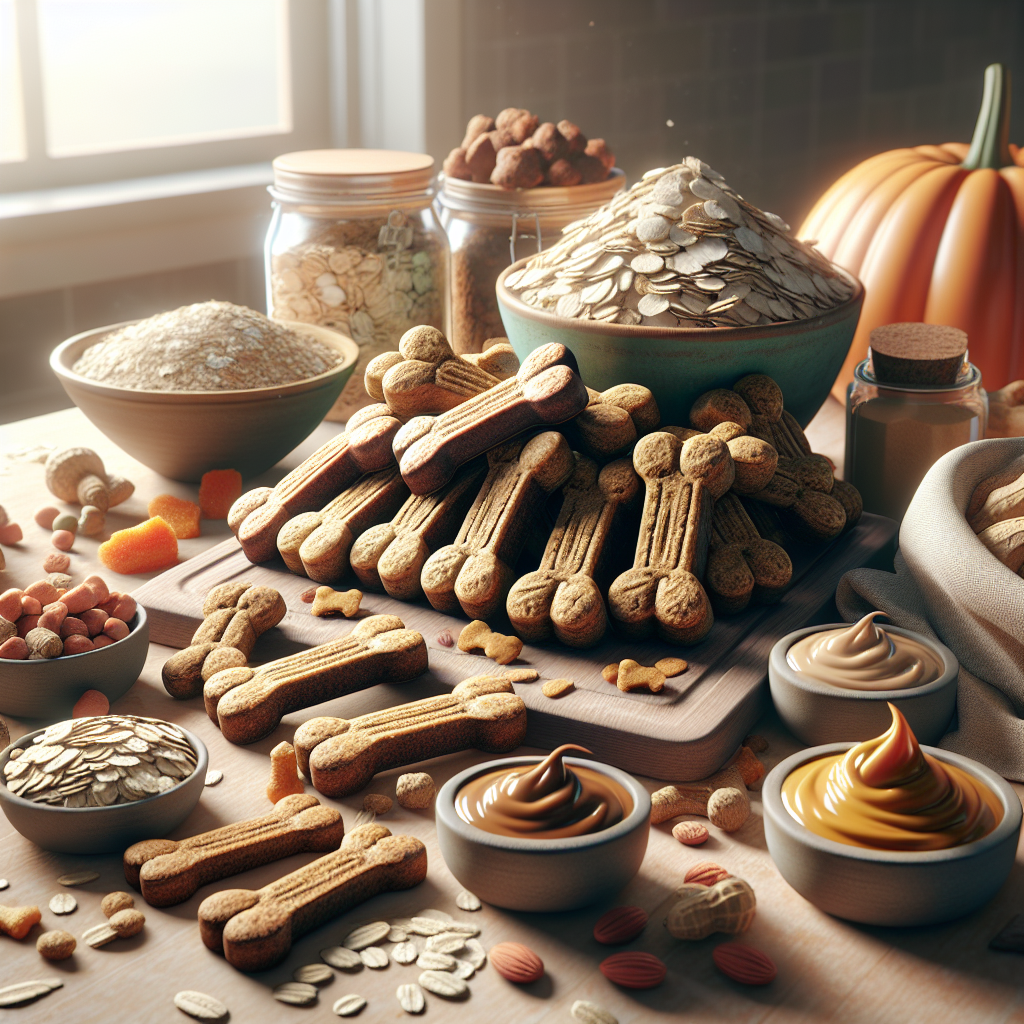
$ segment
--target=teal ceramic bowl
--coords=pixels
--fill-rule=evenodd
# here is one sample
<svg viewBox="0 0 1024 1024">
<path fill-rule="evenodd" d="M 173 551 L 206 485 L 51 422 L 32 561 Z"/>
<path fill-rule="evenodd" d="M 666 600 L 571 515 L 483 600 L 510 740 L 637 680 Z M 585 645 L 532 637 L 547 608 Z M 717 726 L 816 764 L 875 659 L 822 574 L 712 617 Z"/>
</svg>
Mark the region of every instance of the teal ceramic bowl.
<svg viewBox="0 0 1024 1024">
<path fill-rule="evenodd" d="M 521 362 L 536 347 L 552 342 L 563 342 L 575 355 L 586 386 L 599 391 L 627 382 L 649 387 L 658 402 L 663 424 L 688 425 L 691 405 L 703 393 L 714 388 L 729 387 L 745 374 L 762 373 L 771 376 L 782 389 L 786 408 L 805 427 L 825 401 L 852 343 L 864 296 L 863 285 L 850 276 L 855 289 L 852 298 L 817 318 L 758 326 L 727 328 L 658 328 L 566 319 L 528 306 L 504 287 L 507 276 L 525 265 L 526 258 L 505 269 L 497 281 L 497 299 L 506 334 Z"/>
</svg>

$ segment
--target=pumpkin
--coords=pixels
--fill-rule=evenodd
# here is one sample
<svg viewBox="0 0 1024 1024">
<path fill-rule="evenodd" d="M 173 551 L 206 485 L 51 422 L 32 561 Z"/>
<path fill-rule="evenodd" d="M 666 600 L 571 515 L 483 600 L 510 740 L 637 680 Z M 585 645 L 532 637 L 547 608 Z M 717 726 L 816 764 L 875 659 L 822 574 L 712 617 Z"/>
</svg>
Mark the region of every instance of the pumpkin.
<svg viewBox="0 0 1024 1024">
<path fill-rule="evenodd" d="M 863 161 L 836 181 L 819 199 L 798 231 L 799 238 L 814 241 L 828 258 L 861 279 L 867 291 L 857 331 L 832 393 L 842 402 L 856 364 L 866 357 L 872 328 L 892 322 L 922 322 L 957 326 L 968 333 L 970 359 L 981 371 L 984 384 L 991 391 L 1024 376 L 1024 156 L 1008 142 L 1009 110 L 1009 72 L 1002 64 L 991 64 L 985 71 L 983 99 L 972 142 L 925 145 L 888 151 Z"/>
</svg>

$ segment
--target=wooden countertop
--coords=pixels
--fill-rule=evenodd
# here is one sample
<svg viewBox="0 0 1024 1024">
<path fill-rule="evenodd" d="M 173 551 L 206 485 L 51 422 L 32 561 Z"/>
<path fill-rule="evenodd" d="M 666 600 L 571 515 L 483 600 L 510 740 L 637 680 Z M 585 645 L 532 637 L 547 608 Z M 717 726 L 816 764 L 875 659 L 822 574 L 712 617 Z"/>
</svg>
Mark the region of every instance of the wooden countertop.
<svg viewBox="0 0 1024 1024">
<path fill-rule="evenodd" d="M 395 809 L 378 820 L 394 831 L 417 835 L 428 846 L 428 879 L 414 890 L 380 897 L 298 941 L 284 964 L 262 975 L 244 976 L 200 944 L 194 915 L 201 898 L 222 887 L 257 887 L 313 858 L 304 854 L 216 883 L 178 907 L 158 911 L 137 900 L 148 919 L 143 934 L 94 950 L 80 942 L 83 931 L 103 920 L 98 904 L 105 893 L 126 887 L 117 855 L 78 857 L 42 852 L 0 819 L 0 876 L 11 883 L 0 899 L 6 905 L 38 904 L 44 919 L 22 943 L 0 935 L 0 986 L 34 978 L 62 978 L 65 987 L 29 1006 L 0 1011 L 3 1020 L 120 1024 L 186 1020 L 171 1004 L 176 991 L 197 988 L 225 1002 L 235 1022 L 329 1020 L 333 1002 L 345 993 L 361 993 L 370 1003 L 356 1019 L 375 1022 L 408 1019 L 394 998 L 397 985 L 417 980 L 419 969 L 393 963 L 386 969 L 337 974 L 313 1008 L 296 1008 L 276 1002 L 269 991 L 359 923 L 438 908 L 479 923 L 485 949 L 505 939 L 524 942 L 544 958 L 546 976 L 525 988 L 508 984 L 488 965 L 470 981 L 470 999 L 452 1004 L 428 994 L 425 1018 L 455 1022 L 546 1024 L 569 1021 L 572 1001 L 585 998 L 605 1006 L 624 1024 L 670 1020 L 752 1022 L 993 1022 L 1024 1024 L 1024 958 L 987 949 L 988 940 L 1016 913 L 1024 912 L 1024 852 L 1019 851 L 1011 878 L 988 907 L 956 923 L 936 928 L 891 930 L 854 925 L 828 917 L 806 902 L 781 879 L 765 849 L 759 798 L 754 794 L 754 813 L 740 832 L 726 836 L 715 829 L 704 847 L 684 848 L 671 838 L 668 825 L 655 826 L 641 871 L 628 888 L 607 904 L 568 914 L 527 915 L 486 908 L 472 916 L 457 910 L 453 900 L 460 887 L 438 854 L 431 813 Z M 9 568 L 0 574 L 0 590 L 40 578 L 49 536 L 31 521 L 36 506 L 55 503 L 43 486 L 41 465 L 10 453 L 36 446 L 74 443 L 96 447 L 111 469 L 134 480 L 137 494 L 107 517 L 112 529 L 144 518 L 147 499 L 163 491 L 194 499 L 196 489 L 162 479 L 114 448 L 76 409 L 0 426 L 0 502 L 26 531 L 23 544 L 4 550 Z M 758 916 L 744 940 L 773 956 L 779 977 L 764 989 L 735 986 L 712 967 L 711 952 L 723 936 L 694 943 L 675 942 L 666 934 L 656 909 L 699 860 L 714 860 L 750 883 L 758 896 Z M 201 701 L 173 702 L 160 684 L 160 668 L 171 649 L 152 645 L 142 678 L 112 710 L 173 720 L 197 732 L 210 749 L 210 764 L 225 774 L 219 786 L 205 789 L 201 804 L 174 835 L 179 837 L 266 812 L 267 752 L 309 714 L 290 715 L 271 737 L 248 748 L 225 742 L 203 711 Z M 652 951 L 670 967 L 667 981 L 654 991 L 632 993 L 607 983 L 596 967 L 613 949 L 592 941 L 592 924 L 607 907 L 626 903 L 642 905 L 652 917 L 643 935 L 625 948 Z M 809 429 L 817 449 L 842 464 L 843 410 L 832 399 Z M 66 928 L 80 938 L 76 956 L 60 965 L 44 962 L 33 946 L 41 929 Z M 95 539 L 77 540 L 71 568 L 77 577 L 100 570 L 113 588 L 135 589 L 145 577 L 115 577 L 97 564 Z M 770 767 L 801 746 L 771 714 L 758 727 L 772 744 L 763 758 Z M 487 755 L 469 753 L 425 763 L 438 784 Z M 180 543 L 187 558 L 228 535 L 225 523 L 203 523 L 204 537 Z M 65 891 L 55 881 L 63 872 L 88 868 L 101 872 L 99 881 Z M 73 892 L 80 905 L 73 915 L 58 918 L 46 906 L 57 891 Z M 360 794 L 335 802 L 350 829 L 363 802 Z M 369 791 L 393 793 L 397 770 L 377 777 Z M 35 727 L 35 723 L 8 720 L 13 737 Z M 315 447 L 316 435 L 284 463 L 289 465 Z M 345 698 L 331 709 L 345 715 Z"/>
</svg>

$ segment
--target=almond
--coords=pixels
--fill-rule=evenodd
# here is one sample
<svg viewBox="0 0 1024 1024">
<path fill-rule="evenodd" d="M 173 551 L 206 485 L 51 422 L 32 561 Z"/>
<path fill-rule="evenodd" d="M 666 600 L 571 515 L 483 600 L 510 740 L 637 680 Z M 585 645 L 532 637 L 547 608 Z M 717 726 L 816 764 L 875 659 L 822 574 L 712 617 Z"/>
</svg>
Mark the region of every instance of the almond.
<svg viewBox="0 0 1024 1024">
<path fill-rule="evenodd" d="M 729 978 L 739 983 L 749 985 L 766 985 L 776 978 L 777 968 L 768 955 L 757 949 L 743 943 L 731 942 L 716 947 L 712 953 L 715 966 Z"/>
<path fill-rule="evenodd" d="M 696 864 L 688 870 L 684 878 L 684 882 L 711 886 L 724 879 L 730 877 L 730 872 L 713 862 L 704 861 Z"/>
<path fill-rule="evenodd" d="M 647 924 L 648 916 L 643 909 L 635 906 L 623 906 L 611 909 L 601 917 L 594 926 L 593 935 L 597 942 L 608 945 L 623 944 L 638 936 Z"/>
<path fill-rule="evenodd" d="M 544 965 L 539 956 L 525 945 L 513 942 L 505 942 L 492 947 L 488 954 L 491 964 L 502 977 L 511 982 L 518 984 L 527 984 L 538 980 L 544 975 Z"/>
<path fill-rule="evenodd" d="M 645 989 L 657 986 L 665 979 L 667 968 L 659 958 L 649 953 L 641 952 L 624 952 L 615 954 L 605 959 L 599 966 L 600 971 L 609 981 L 624 988 Z"/>
<path fill-rule="evenodd" d="M 692 846 L 701 845 L 709 839 L 709 831 L 704 824 L 694 821 L 684 821 L 675 825 L 672 830 L 672 836 L 683 845 Z"/>
</svg>

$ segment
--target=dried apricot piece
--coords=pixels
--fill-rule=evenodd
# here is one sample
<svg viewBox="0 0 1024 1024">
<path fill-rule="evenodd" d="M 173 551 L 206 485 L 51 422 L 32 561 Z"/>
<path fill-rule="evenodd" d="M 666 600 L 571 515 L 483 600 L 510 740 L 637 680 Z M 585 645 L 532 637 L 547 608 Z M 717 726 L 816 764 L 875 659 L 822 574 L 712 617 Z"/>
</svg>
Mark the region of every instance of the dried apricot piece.
<svg viewBox="0 0 1024 1024">
<path fill-rule="evenodd" d="M 112 571 L 126 575 L 150 572 L 165 568 L 176 563 L 178 556 L 177 536 L 171 527 L 161 516 L 155 516 L 137 525 L 117 531 L 106 541 L 99 546 L 98 553 L 101 562 Z"/>
<path fill-rule="evenodd" d="M 231 506 L 242 495 L 242 475 L 236 470 L 232 469 L 210 470 L 202 475 L 199 488 L 199 504 L 204 518 L 212 520 L 222 520 L 226 519 Z"/>
<path fill-rule="evenodd" d="M 169 494 L 162 494 L 153 498 L 148 505 L 148 512 L 151 517 L 161 517 L 171 528 L 178 540 L 200 537 L 200 507 L 194 503 Z"/>
</svg>

